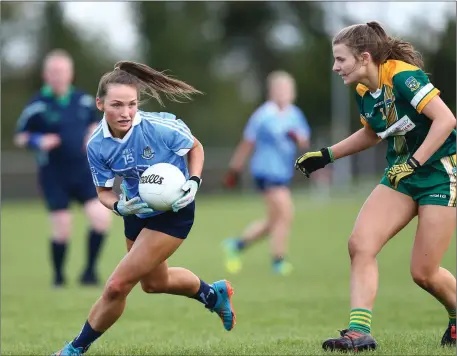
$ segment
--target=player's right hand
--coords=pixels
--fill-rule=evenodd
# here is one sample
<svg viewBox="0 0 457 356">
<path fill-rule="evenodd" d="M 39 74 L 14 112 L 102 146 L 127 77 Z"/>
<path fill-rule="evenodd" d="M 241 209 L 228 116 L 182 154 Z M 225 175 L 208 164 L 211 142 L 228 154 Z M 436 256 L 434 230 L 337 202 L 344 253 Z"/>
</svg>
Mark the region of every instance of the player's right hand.
<svg viewBox="0 0 457 356">
<path fill-rule="evenodd" d="M 121 183 L 121 189 L 122 193 L 119 200 L 114 204 L 113 211 L 116 215 L 123 216 L 133 215 L 140 214 L 147 214 L 152 213 L 155 211 L 147 205 L 147 203 L 141 201 L 140 197 L 136 197 L 129 200 L 127 200 L 127 192 L 125 186 Z"/>
<path fill-rule="evenodd" d="M 51 133 L 49 134 L 44 134 L 40 139 L 40 141 L 39 146 L 41 150 L 46 151 L 50 151 L 55 148 L 59 146 L 61 142 L 60 136 L 56 134 Z"/>
<path fill-rule="evenodd" d="M 308 152 L 304 154 L 297 159 L 295 163 L 295 168 L 301 171 L 305 176 L 309 178 L 311 173 L 319 169 L 324 168 L 328 164 L 334 161 L 332 152 L 331 152 L 330 148 L 324 148 L 319 151 L 312 152 Z"/>
<path fill-rule="evenodd" d="M 226 188 L 231 189 L 235 187 L 239 182 L 240 173 L 239 172 L 232 169 L 228 169 L 230 170 L 225 174 L 223 181 L 223 184 Z"/>
</svg>

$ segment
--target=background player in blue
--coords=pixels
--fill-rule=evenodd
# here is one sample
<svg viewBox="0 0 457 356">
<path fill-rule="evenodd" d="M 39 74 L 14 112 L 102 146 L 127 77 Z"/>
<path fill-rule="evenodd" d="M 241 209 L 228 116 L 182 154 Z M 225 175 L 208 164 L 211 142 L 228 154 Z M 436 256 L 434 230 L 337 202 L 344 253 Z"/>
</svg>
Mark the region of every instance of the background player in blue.
<svg viewBox="0 0 457 356">
<path fill-rule="evenodd" d="M 187 237 L 193 224 L 195 206 L 194 199 L 201 182 L 200 178 L 204 160 L 203 146 L 191 133 L 185 123 L 169 113 L 148 113 L 138 110 L 139 92 L 145 92 L 161 102 L 159 92 L 165 92 L 169 98 L 183 97 L 187 98 L 198 91 L 188 84 L 160 73 L 145 65 L 129 62 L 120 62 L 115 65 L 115 70 L 106 74 L 101 78 L 97 95 L 97 106 L 104 114 L 104 118 L 90 139 L 88 145 L 88 157 L 99 199 L 107 207 L 123 217 L 128 252 L 111 275 L 100 298 L 94 305 L 79 335 L 56 355 L 78 355 L 84 353 L 94 341 L 116 322 L 123 312 L 127 296 L 139 281 L 145 293 L 163 293 L 186 296 L 199 300 L 209 311 L 218 313 L 226 330 L 231 330 L 235 324 L 235 315 L 231 303 L 232 289 L 229 282 L 224 280 L 208 285 L 187 269 L 168 267 L 167 260 L 178 248 Z M 173 204 L 173 210 L 165 212 L 152 210 L 138 196 L 138 185 L 141 174 L 150 166 L 161 162 L 171 163 L 180 169 L 188 180 L 183 186 L 183 197 Z M 121 199 L 112 190 L 115 174 L 123 178 Z M 189 168 L 184 163 L 187 154 Z"/>
<path fill-rule="evenodd" d="M 54 286 L 62 286 L 65 282 L 65 275 L 63 269 L 69 239 L 71 232 L 71 215 L 68 204 L 74 199 L 82 204 L 90 224 L 87 246 L 87 265 L 80 278 L 81 283 L 90 285 L 98 283 L 96 264 L 105 235 L 111 220 L 111 214 L 98 200 L 92 181 L 86 155 L 86 144 L 88 138 L 100 120 L 93 97 L 71 86 L 73 78 L 73 62 L 69 54 L 62 50 L 54 50 L 47 55 L 43 64 L 43 77 L 45 85 L 38 93 L 34 95 L 22 113 L 18 121 L 15 142 L 18 147 L 26 147 L 34 151 L 39 168 L 38 173 L 39 184 L 49 211 L 52 231 L 51 250 L 54 269 Z"/>
<path fill-rule="evenodd" d="M 292 266 L 285 258 L 288 237 L 293 218 L 293 203 L 288 185 L 294 174 L 293 163 L 297 148 L 304 149 L 308 147 L 310 131 L 306 118 L 300 109 L 293 104 L 296 95 L 294 78 L 286 72 L 276 71 L 268 75 L 267 82 L 269 100 L 260 106 L 250 118 L 244 131 L 243 139 L 238 146 L 230 163 L 230 168 L 223 183 L 229 188 L 234 187 L 237 183 L 245 162 L 251 151 L 254 150 L 251 162 L 251 173 L 258 188 L 264 196 L 267 213 L 267 218 L 254 222 L 244 230 L 239 238 L 227 239 L 224 243 L 226 255 L 226 267 L 230 273 L 237 273 L 241 268 L 240 252 L 257 240 L 268 234 L 271 234 L 271 248 L 274 272 L 285 275 L 291 272 Z"/>
</svg>

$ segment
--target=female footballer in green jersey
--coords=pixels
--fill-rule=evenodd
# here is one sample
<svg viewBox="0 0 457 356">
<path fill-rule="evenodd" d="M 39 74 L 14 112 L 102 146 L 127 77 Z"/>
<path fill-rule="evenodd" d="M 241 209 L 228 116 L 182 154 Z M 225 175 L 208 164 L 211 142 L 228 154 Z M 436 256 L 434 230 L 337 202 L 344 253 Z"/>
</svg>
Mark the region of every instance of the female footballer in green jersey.
<svg viewBox="0 0 457 356">
<path fill-rule="evenodd" d="M 347 26 L 333 38 L 334 71 L 340 75 L 346 85 L 357 83 L 356 96 L 363 128 L 339 143 L 316 152 L 308 152 L 296 159 L 296 168 L 307 176 L 337 159 L 354 154 L 374 146 L 382 140 L 387 140 L 387 167 L 380 183 L 367 199 L 358 216 L 348 244 L 351 261 L 351 309 L 349 327 L 341 332 L 341 337 L 329 339 L 323 343 L 323 348 L 329 350 L 355 350 L 374 349 L 378 346 L 371 334 L 371 318 L 378 285 L 378 270 L 376 257 L 386 243 L 401 230 L 417 215 L 418 225 L 412 252 L 410 270 L 414 282 L 435 297 L 448 311 L 449 323 L 440 343 L 444 345 L 456 345 L 456 279 L 450 272 L 440 266 L 442 258 L 448 247 L 456 228 L 456 120 L 452 112 L 440 98 L 439 93 L 422 70 L 423 64 L 420 55 L 409 43 L 389 37 L 377 22 Z"/>
</svg>

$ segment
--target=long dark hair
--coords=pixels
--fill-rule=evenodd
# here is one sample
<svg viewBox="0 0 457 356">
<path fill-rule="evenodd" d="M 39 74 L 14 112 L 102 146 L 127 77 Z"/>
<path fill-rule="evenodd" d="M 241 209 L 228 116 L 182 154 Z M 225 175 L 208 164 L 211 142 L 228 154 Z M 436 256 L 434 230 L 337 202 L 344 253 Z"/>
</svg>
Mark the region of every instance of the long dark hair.
<svg viewBox="0 0 457 356">
<path fill-rule="evenodd" d="M 103 75 L 99 83 L 97 94 L 98 98 L 103 99 L 106 95 L 109 84 L 121 84 L 134 86 L 138 91 L 139 96 L 145 94 L 157 100 L 162 106 L 163 103 L 159 93 L 164 93 L 168 99 L 179 102 L 179 98 L 191 99 L 191 94 L 201 94 L 201 92 L 185 82 L 170 77 L 144 64 L 137 63 L 130 61 L 120 61 L 115 64 L 114 70 Z"/>
</svg>

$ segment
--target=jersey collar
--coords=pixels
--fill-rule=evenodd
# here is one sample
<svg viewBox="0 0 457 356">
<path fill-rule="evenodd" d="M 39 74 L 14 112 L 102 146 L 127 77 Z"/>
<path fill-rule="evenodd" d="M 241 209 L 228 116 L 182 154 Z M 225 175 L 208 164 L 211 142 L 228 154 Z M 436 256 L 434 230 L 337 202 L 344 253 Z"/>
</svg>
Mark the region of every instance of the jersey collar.
<svg viewBox="0 0 457 356">
<path fill-rule="evenodd" d="M 122 139 L 113 137 L 110 131 L 104 114 L 102 121 L 102 125 L 103 133 L 104 138 L 110 138 L 118 142 L 123 143 L 127 141 L 131 135 L 133 131 L 133 127 L 139 124 L 142 120 L 139 112 L 137 112 L 133 120 L 132 127 Z"/>
<path fill-rule="evenodd" d="M 41 88 L 41 95 L 48 98 L 54 98 L 57 102 L 63 106 L 67 106 L 69 104 L 71 96 L 74 91 L 74 87 L 70 86 L 68 90 L 64 95 L 60 96 L 57 97 L 54 93 L 52 89 L 49 85 L 46 85 Z"/>
</svg>

